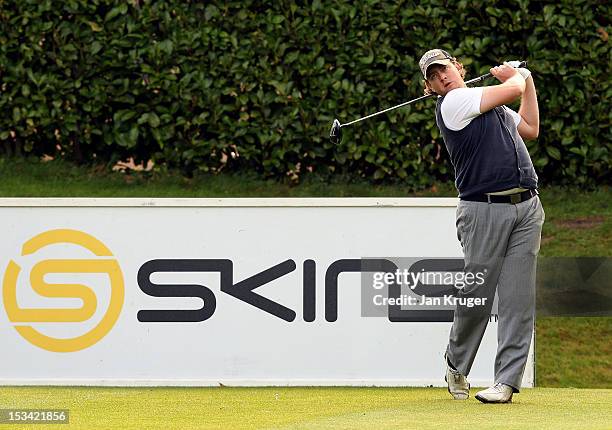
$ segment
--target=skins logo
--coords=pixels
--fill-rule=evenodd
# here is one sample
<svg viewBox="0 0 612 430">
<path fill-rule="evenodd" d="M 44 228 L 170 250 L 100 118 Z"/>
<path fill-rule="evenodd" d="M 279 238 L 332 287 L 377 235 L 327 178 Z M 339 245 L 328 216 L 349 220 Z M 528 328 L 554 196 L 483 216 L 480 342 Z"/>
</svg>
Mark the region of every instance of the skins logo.
<svg viewBox="0 0 612 430">
<path fill-rule="evenodd" d="M 216 309 L 216 297 L 212 290 L 204 285 L 184 284 L 157 284 L 151 281 L 151 275 L 155 273 L 205 272 L 220 273 L 220 291 L 283 320 L 291 323 L 297 316 L 295 311 L 255 292 L 257 288 L 284 276 L 296 270 L 296 262 L 290 258 L 238 282 L 234 280 L 232 259 L 158 259 L 145 262 L 138 271 L 137 282 L 142 292 L 153 297 L 192 297 L 201 299 L 203 306 L 199 309 L 170 309 L 140 310 L 137 314 L 138 321 L 145 323 L 166 322 L 202 322 L 212 317 Z M 339 276 L 343 273 L 384 272 L 393 273 L 399 267 L 390 260 L 382 258 L 371 258 L 367 259 L 342 259 L 332 262 L 325 271 L 324 292 L 325 320 L 332 323 L 338 320 L 339 284 Z M 452 322 L 454 311 L 450 310 L 403 310 L 400 305 L 390 305 L 388 319 L 392 322 Z M 304 322 L 314 322 L 316 317 L 316 261 L 308 259 L 303 262 L 302 296 L 303 307 L 302 311 Z M 463 259 L 423 259 L 414 263 L 409 270 L 413 272 L 426 271 L 463 271 Z M 427 292 L 427 287 L 419 283 L 413 293 L 432 297 L 452 293 L 445 285 L 436 286 L 436 293 Z M 397 299 L 400 295 L 400 285 L 394 284 L 389 287 L 389 296 Z"/>
<path fill-rule="evenodd" d="M 124 279 L 118 263 L 114 258 L 43 260 L 33 266 L 30 275 L 31 289 L 41 296 L 51 298 L 79 298 L 82 302 L 82 308 L 21 308 L 17 302 L 17 281 L 22 268 L 12 260 L 8 264 L 3 281 L 3 300 L 8 317 L 22 337 L 37 347 L 54 352 L 72 352 L 82 350 L 100 341 L 114 327 L 123 306 L 125 293 Z M 295 260 L 288 259 L 238 282 L 234 280 L 232 259 L 156 259 L 145 262 L 138 271 L 137 282 L 142 292 L 152 297 L 192 297 L 202 299 L 203 306 L 199 309 L 169 309 L 141 310 L 137 312 L 137 320 L 142 323 L 169 322 L 202 322 L 212 317 L 216 309 L 216 297 L 212 290 L 203 285 L 183 284 L 156 284 L 149 279 L 154 273 L 211 272 L 220 273 L 220 288 L 222 292 L 287 322 L 293 322 L 297 316 L 295 311 L 256 293 L 255 289 L 296 270 Z M 96 313 L 97 299 L 95 294 L 88 286 L 76 284 L 49 284 L 44 281 L 45 274 L 104 273 L 109 276 L 111 292 L 109 306 L 101 320 L 95 327 L 83 335 L 72 338 L 55 338 L 43 334 L 29 324 L 36 323 L 76 323 L 88 320 Z M 326 322 L 335 322 L 338 318 L 339 275 L 349 272 L 393 272 L 399 268 L 390 259 L 376 259 L 342 259 L 332 262 L 325 271 L 324 288 L 324 310 Z M 94 237 L 84 232 L 66 229 L 43 232 L 27 241 L 22 248 L 22 256 L 30 255 L 49 245 L 65 243 L 81 246 L 98 257 L 112 257 L 110 250 Z M 313 322 L 316 318 L 316 262 L 309 259 L 303 262 L 302 297 L 304 322 Z M 392 322 L 432 322 L 453 320 L 453 311 L 440 310 L 424 311 L 405 311 L 398 305 L 389 307 L 388 319 Z M 410 271 L 461 271 L 463 267 L 462 259 L 433 260 L 419 260 L 411 266 Z M 394 284 L 389 286 L 389 297 L 400 297 L 400 286 Z M 414 289 L 415 294 L 422 294 L 423 284 Z M 441 290 L 437 293 L 429 296 L 443 295 Z"/>
<path fill-rule="evenodd" d="M 42 260 L 33 266 L 30 275 L 31 289 L 40 296 L 52 298 L 79 298 L 82 302 L 81 308 L 21 308 L 17 302 L 17 282 L 21 269 L 19 265 L 11 260 L 7 267 L 3 281 L 3 301 L 9 320 L 15 324 L 15 328 L 22 337 L 35 346 L 53 352 L 74 352 L 90 347 L 99 341 L 112 329 L 118 318 L 123 305 L 125 292 L 123 276 L 119 264 L 115 259 L 105 258 L 94 258 L 90 259 L 56 259 Z M 65 274 L 67 273 L 104 273 L 109 275 L 111 293 L 108 309 L 99 323 L 85 334 L 71 338 L 58 338 L 47 336 L 29 324 L 36 323 L 76 323 L 89 320 L 97 310 L 97 299 L 95 293 L 88 286 L 77 284 L 50 284 L 45 282 L 44 277 L 48 274 Z M 98 257 L 113 257 L 111 251 L 101 242 L 92 236 L 81 231 L 66 229 L 58 229 L 44 232 L 28 240 L 22 247 L 22 256 L 30 255 L 49 245 L 66 243 L 81 246 Z"/>
</svg>

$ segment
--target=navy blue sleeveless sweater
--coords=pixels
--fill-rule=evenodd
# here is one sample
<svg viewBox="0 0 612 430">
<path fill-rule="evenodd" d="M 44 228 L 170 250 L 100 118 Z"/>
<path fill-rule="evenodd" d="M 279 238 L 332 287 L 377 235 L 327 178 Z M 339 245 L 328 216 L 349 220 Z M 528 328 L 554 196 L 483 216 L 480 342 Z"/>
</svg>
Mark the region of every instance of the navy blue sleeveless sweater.
<svg viewBox="0 0 612 430">
<path fill-rule="evenodd" d="M 519 187 L 530 189 L 537 189 L 538 179 L 527 149 L 514 124 L 514 120 L 504 107 L 497 107 L 473 119 L 468 126 L 458 131 L 453 131 L 447 128 L 443 121 L 441 113 L 441 107 L 444 97 L 438 97 L 436 108 L 436 121 L 441 133 L 455 170 L 456 186 L 462 199 L 473 195 L 504 190 Z"/>
</svg>

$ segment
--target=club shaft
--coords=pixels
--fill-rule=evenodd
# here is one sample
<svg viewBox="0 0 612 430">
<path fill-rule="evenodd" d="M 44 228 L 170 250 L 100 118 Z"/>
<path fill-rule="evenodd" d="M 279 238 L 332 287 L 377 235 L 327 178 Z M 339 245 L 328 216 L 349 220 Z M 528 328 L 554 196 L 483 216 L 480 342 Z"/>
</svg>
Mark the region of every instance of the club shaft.
<svg viewBox="0 0 612 430">
<path fill-rule="evenodd" d="M 481 76 L 470 80 L 464 83 L 467 85 L 473 84 L 474 83 L 478 83 L 493 76 L 491 73 L 488 73 Z"/>
<path fill-rule="evenodd" d="M 435 94 L 430 94 L 428 95 L 424 95 L 420 97 L 403 103 L 386 109 L 382 111 L 377 112 L 345 124 L 341 124 L 341 127 L 351 125 L 356 123 L 376 116 L 398 108 L 429 98 L 435 96 Z"/>
<path fill-rule="evenodd" d="M 344 124 L 341 124 L 340 127 L 348 126 L 359 122 L 379 115 L 398 108 L 417 102 L 423 100 L 436 96 L 435 92 L 434 94 L 423 95 L 423 96 L 417 98 L 383 110 Z M 465 82 L 466 85 L 478 83 L 494 75 L 488 73 L 483 75 Z M 527 62 L 523 61 L 518 67 L 525 67 Z"/>
</svg>

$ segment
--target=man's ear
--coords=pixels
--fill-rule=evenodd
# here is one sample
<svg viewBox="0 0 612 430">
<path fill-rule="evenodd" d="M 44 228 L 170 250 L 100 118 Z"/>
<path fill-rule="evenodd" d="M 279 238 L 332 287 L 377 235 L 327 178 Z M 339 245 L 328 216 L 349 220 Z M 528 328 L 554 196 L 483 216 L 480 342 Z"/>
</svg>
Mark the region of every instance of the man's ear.
<svg viewBox="0 0 612 430">
<path fill-rule="evenodd" d="M 427 80 L 424 80 L 425 89 L 424 91 L 426 95 L 431 94 L 435 94 L 435 93 Z"/>
<path fill-rule="evenodd" d="M 462 64 L 456 61 L 453 61 L 453 63 L 457 69 L 460 73 L 465 71 L 464 70 L 464 69 Z"/>
</svg>

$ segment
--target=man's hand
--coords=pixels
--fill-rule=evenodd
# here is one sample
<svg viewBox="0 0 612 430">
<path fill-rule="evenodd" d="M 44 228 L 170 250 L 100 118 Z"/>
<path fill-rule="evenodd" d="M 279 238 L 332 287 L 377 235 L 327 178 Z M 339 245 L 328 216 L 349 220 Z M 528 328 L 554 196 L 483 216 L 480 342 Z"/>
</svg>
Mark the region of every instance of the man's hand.
<svg viewBox="0 0 612 430">
<path fill-rule="evenodd" d="M 496 107 L 510 103 L 522 96 L 526 87 L 526 83 L 522 76 L 512 67 L 505 62 L 503 65 L 495 67 L 490 70 L 492 75 L 502 82 L 500 85 L 490 86 L 484 87 L 481 99 L 480 108 L 480 112 L 484 113 Z"/>
<path fill-rule="evenodd" d="M 494 67 L 490 69 L 490 73 L 501 82 L 503 83 L 510 79 L 518 74 L 517 70 L 507 63 L 502 64 L 502 65 Z"/>
<path fill-rule="evenodd" d="M 521 63 L 521 61 L 509 61 L 504 63 L 507 64 L 516 69 L 521 76 L 526 80 L 531 76 L 531 71 L 526 68 L 520 68 L 519 66 Z"/>
</svg>

